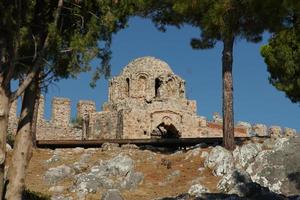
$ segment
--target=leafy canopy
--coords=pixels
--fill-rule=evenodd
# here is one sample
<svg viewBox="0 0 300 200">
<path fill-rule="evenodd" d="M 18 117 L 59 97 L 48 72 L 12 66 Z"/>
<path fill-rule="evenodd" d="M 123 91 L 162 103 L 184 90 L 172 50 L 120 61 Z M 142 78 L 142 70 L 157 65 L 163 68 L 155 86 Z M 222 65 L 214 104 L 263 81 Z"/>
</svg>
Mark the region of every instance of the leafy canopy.
<svg viewBox="0 0 300 200">
<path fill-rule="evenodd" d="M 267 65 L 267 69 L 270 74 L 269 79 L 270 83 L 274 86 L 280 91 L 284 91 L 287 96 L 293 103 L 300 102 L 300 19 L 299 21 L 300 13 L 300 2 L 293 0 L 285 0 L 283 6 L 284 14 L 283 27 L 279 30 L 274 32 L 267 45 L 263 46 L 261 49 L 261 54 L 264 58 L 265 62 Z"/>
<path fill-rule="evenodd" d="M 20 1 L 0 0 L 0 44 L 3 57 L 1 60 L 1 73 L 7 73 L 10 67 L 14 66 L 14 79 L 18 79 L 28 73 L 31 69 L 38 56 L 42 56 L 44 61 L 40 64 L 44 69 L 44 73 L 55 79 L 74 77 L 80 72 L 85 72 L 91 70 L 90 62 L 94 59 L 98 59 L 102 62 L 96 69 L 94 73 L 92 85 L 94 86 L 96 80 L 103 74 L 107 77 L 110 73 L 110 68 L 109 61 L 111 57 L 110 47 L 112 39 L 112 35 L 121 29 L 125 28 L 128 17 L 133 11 L 132 5 L 122 1 L 99 0 L 81 1 L 64 0 L 60 12 L 58 8 L 58 1 L 49 0 L 39 1 Z M 47 47 L 43 50 L 47 39 Z M 55 17 L 58 13 L 58 18 Z"/>
</svg>

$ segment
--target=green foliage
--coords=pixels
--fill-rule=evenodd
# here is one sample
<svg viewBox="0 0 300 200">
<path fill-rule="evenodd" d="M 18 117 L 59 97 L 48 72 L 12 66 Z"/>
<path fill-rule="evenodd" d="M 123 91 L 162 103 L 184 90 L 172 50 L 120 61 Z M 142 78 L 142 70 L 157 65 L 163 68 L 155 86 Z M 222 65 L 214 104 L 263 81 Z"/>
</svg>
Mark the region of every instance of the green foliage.
<svg viewBox="0 0 300 200">
<path fill-rule="evenodd" d="M 274 29 L 278 26 L 278 22 L 282 20 L 282 15 L 275 11 L 282 6 L 283 2 L 281 1 L 272 1 L 246 0 L 244 1 L 236 0 L 167 0 L 165 1 L 149 1 L 153 3 L 147 5 L 153 8 L 151 9 L 146 9 L 144 15 L 151 18 L 161 30 L 165 30 L 165 25 L 173 25 L 180 27 L 185 24 L 188 24 L 199 28 L 200 34 L 198 38 L 193 38 L 191 42 L 192 48 L 199 49 L 213 48 L 217 41 L 223 41 L 229 37 L 246 39 L 247 41 L 256 42 L 261 41 L 264 30 Z M 261 9 L 271 7 L 270 12 Z"/>
<path fill-rule="evenodd" d="M 300 102 L 300 29 L 292 28 L 283 30 L 274 35 L 269 41 L 269 43 L 261 48 L 261 54 L 264 58 L 268 71 L 270 74 L 269 80 L 271 84 L 281 91 L 284 91 L 287 96 L 293 102 Z"/>
<path fill-rule="evenodd" d="M 58 6 L 58 1 L 49 0 L 43 1 L 18 1 L 0 0 L 0 57 L 1 67 L 0 72 L 8 73 L 13 67 L 13 79 L 21 79 L 32 70 L 33 65 L 38 63 L 38 57 L 42 57 L 41 62 L 37 64 L 43 67 L 44 76 L 43 79 L 49 81 L 57 80 L 61 78 L 74 78 L 78 73 L 92 70 L 91 61 L 95 59 L 100 61 L 98 66 L 94 70 L 93 79 L 91 85 L 95 87 L 95 82 L 102 74 L 107 78 L 110 74 L 110 66 L 109 61 L 111 57 L 111 52 L 110 48 L 113 34 L 126 27 L 127 19 L 134 10 L 134 5 L 124 1 L 97 0 L 85 1 L 80 1 L 64 0 L 60 10 Z"/>
</svg>

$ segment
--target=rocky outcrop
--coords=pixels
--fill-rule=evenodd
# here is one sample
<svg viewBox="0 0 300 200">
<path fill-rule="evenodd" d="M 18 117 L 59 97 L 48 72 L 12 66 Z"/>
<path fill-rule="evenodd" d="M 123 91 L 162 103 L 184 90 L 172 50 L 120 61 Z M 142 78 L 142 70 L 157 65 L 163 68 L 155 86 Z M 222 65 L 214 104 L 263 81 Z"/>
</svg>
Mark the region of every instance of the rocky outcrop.
<svg viewBox="0 0 300 200">
<path fill-rule="evenodd" d="M 251 176 L 254 181 L 264 186 L 269 188 L 273 191 L 278 193 L 282 193 L 287 195 L 300 194 L 300 156 L 299 152 L 300 146 L 300 136 L 292 138 L 278 138 L 274 144 L 273 149 L 260 152 L 253 163 L 248 166 L 247 171 Z"/>
<path fill-rule="evenodd" d="M 262 145 L 258 143 L 251 143 L 240 146 L 242 147 L 237 146 L 235 150 L 233 151 L 233 155 L 236 162 L 236 165 L 240 165 L 237 167 L 242 167 L 244 168 L 248 166 L 249 164 L 249 163 L 253 162 L 258 153 L 262 151 Z"/>
<path fill-rule="evenodd" d="M 52 185 L 53 185 L 64 179 L 68 177 L 70 177 L 75 174 L 74 170 L 69 166 L 65 165 L 63 165 L 53 168 L 49 168 L 46 172 L 44 176 L 44 179 L 47 184 Z"/>
<path fill-rule="evenodd" d="M 205 159 L 204 166 L 207 167 L 212 170 L 214 175 L 217 176 L 222 176 L 228 173 L 234 169 L 234 160 L 232 155 L 231 152 L 220 146 L 216 146 L 216 147 L 212 149 L 207 158 Z"/>
<path fill-rule="evenodd" d="M 123 200 L 123 199 L 119 190 L 115 189 L 112 189 L 108 190 L 102 195 L 101 200 Z"/>
<path fill-rule="evenodd" d="M 194 184 L 196 185 L 192 185 L 188 191 L 188 194 L 192 196 L 201 197 L 201 196 L 203 193 L 207 193 L 210 191 L 207 188 L 200 184 Z"/>
<path fill-rule="evenodd" d="M 78 192 L 84 192 L 82 193 L 91 192 L 95 192 L 102 188 L 109 189 L 117 188 L 118 189 L 131 189 L 136 187 L 142 182 L 143 178 L 143 174 L 139 172 L 134 172 L 134 162 L 129 156 L 120 154 L 119 155 L 109 160 L 103 161 L 99 161 L 99 163 L 91 167 L 90 172 L 81 173 L 75 176 L 74 190 Z"/>
</svg>

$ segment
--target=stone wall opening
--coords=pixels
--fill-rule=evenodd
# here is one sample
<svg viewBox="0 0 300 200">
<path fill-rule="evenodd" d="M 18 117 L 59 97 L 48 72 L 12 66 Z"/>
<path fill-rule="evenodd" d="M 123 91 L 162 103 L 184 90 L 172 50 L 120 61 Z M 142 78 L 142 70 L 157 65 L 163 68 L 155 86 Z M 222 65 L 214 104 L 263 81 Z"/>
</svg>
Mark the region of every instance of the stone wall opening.
<svg viewBox="0 0 300 200">
<path fill-rule="evenodd" d="M 160 88 L 162 84 L 162 81 L 158 78 L 156 78 L 155 81 L 155 97 L 160 97 L 159 87 Z"/>
<path fill-rule="evenodd" d="M 178 130 L 172 123 L 170 124 L 168 124 L 164 122 L 162 122 L 152 131 L 151 136 L 153 138 L 161 138 L 165 139 L 170 138 L 180 138 L 181 136 L 180 132 Z"/>
<path fill-rule="evenodd" d="M 126 97 L 129 97 L 130 86 L 130 82 L 129 78 L 126 78 L 126 88 L 125 89 Z"/>
</svg>

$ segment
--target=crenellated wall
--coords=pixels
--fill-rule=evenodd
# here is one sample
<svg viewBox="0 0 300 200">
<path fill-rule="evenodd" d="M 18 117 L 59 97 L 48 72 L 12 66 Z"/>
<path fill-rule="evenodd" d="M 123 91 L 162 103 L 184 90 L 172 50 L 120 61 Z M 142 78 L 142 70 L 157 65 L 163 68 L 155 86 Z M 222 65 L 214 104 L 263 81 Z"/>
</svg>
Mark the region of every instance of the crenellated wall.
<svg viewBox="0 0 300 200">
<path fill-rule="evenodd" d="M 97 112 L 95 102 L 84 100 L 80 100 L 77 105 L 77 118 L 80 119 L 83 117 L 88 115 L 90 119 L 89 122 L 88 139 L 115 138 L 148 138 L 152 129 L 161 121 L 157 120 L 164 116 L 165 112 L 155 112 L 149 117 L 138 110 L 127 110 L 122 109 L 115 113 L 107 111 Z M 83 135 L 82 126 L 77 124 L 72 124 L 70 120 L 71 106 L 71 100 L 66 98 L 55 97 L 52 102 L 52 117 L 49 121 L 44 118 L 44 105 L 45 103 L 44 96 L 41 96 L 39 100 L 38 119 L 38 126 L 36 135 L 38 140 L 51 140 L 74 139 L 82 140 Z M 190 121 L 188 116 L 183 116 L 175 122 L 182 120 L 185 125 L 191 129 L 196 129 L 198 134 L 197 135 L 193 134 L 187 130 L 182 130 L 183 134 L 182 137 L 222 137 L 222 119 L 218 113 L 214 113 L 212 121 L 208 121 L 205 116 L 197 116 L 194 120 Z M 247 122 L 238 122 L 235 127 L 235 137 L 254 136 L 268 136 L 275 137 L 290 136 L 297 133 L 295 129 L 287 128 L 283 128 L 279 126 L 272 126 L 268 127 L 263 124 L 251 124 Z M 17 100 L 11 106 L 9 120 L 9 130 L 12 134 L 16 132 L 18 120 L 17 113 Z M 196 104 L 192 101 L 186 105 L 191 107 L 190 109 L 196 112 Z M 177 117 L 176 113 L 170 114 L 174 119 Z M 176 127 L 181 130 L 180 123 Z M 138 133 L 142 130 L 142 134 Z M 191 123 L 195 121 L 198 123 Z M 168 120 L 166 117 L 164 120 Z"/>
<path fill-rule="evenodd" d="M 71 99 L 55 97 L 52 101 L 52 114 L 50 122 L 44 119 L 44 107 L 45 101 L 42 95 L 39 100 L 37 139 L 59 140 L 66 139 L 104 139 L 125 138 L 129 139 L 172 138 L 222 137 L 223 118 L 217 113 L 213 113 L 213 121 L 208 121 L 205 117 L 197 115 L 197 101 L 186 99 L 185 90 L 185 81 L 175 74 L 167 63 L 156 58 L 150 57 L 143 57 L 134 60 L 124 67 L 120 75 L 111 79 L 109 85 L 109 93 L 108 102 L 104 103 L 102 111 L 96 111 L 96 106 L 94 101 L 80 100 L 77 104 L 77 111 L 76 120 L 71 121 Z M 246 122 L 239 122 L 235 125 L 234 132 L 236 137 L 267 136 L 277 137 L 288 136 L 296 134 L 296 130 L 288 128 L 283 129 L 278 126 L 272 126 L 268 127 L 262 124 L 256 124 L 252 125 Z M 15 101 L 11 107 L 9 121 L 10 131 L 15 132 L 17 124 L 17 117 L 16 115 L 17 105 Z"/>
</svg>

